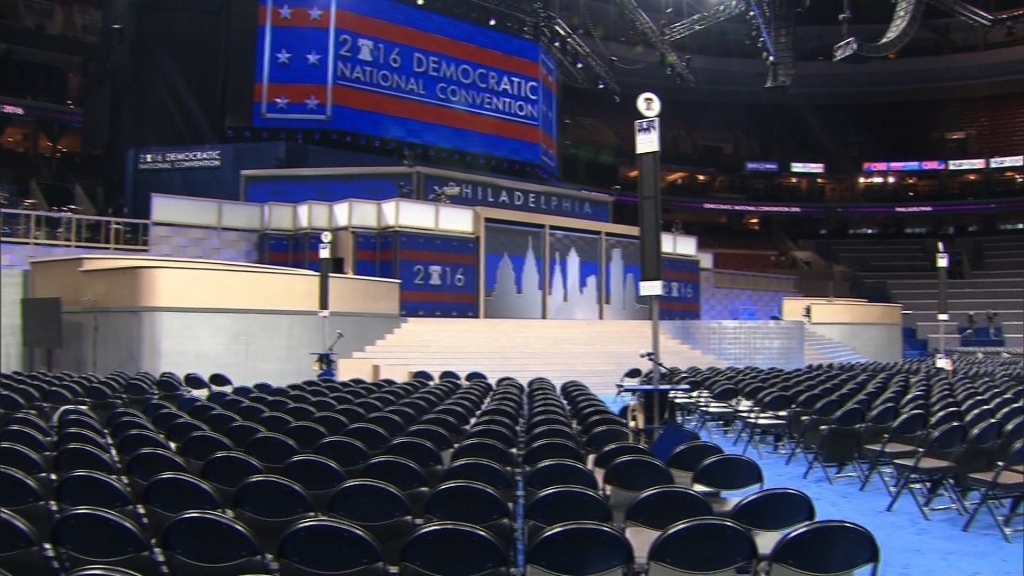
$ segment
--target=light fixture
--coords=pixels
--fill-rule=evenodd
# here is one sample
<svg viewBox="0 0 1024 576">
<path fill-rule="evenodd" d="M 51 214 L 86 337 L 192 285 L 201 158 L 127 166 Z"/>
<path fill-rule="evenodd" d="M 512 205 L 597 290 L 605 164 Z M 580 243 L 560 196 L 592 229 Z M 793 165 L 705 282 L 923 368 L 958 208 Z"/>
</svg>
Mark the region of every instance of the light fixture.
<svg viewBox="0 0 1024 576">
<path fill-rule="evenodd" d="M 491 26 L 495 26 L 497 22 L 495 18 L 493 17 L 491 17 L 488 22 L 489 25 Z"/>
<path fill-rule="evenodd" d="M 420 6 L 423 6 L 425 2 L 425 0 L 416 0 L 416 4 Z"/>
</svg>

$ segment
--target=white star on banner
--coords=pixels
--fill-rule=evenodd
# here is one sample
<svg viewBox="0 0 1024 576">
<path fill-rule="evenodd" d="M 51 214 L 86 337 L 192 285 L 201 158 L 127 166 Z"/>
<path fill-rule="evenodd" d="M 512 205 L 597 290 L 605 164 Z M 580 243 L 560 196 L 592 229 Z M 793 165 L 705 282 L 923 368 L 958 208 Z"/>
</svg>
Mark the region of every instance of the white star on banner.
<svg viewBox="0 0 1024 576">
<path fill-rule="evenodd" d="M 307 60 L 309 65 L 318 65 L 322 56 L 314 50 L 309 54 L 306 55 Z"/>
<path fill-rule="evenodd" d="M 291 19 L 292 14 L 292 10 L 287 4 L 278 9 L 280 19 Z"/>
<path fill-rule="evenodd" d="M 282 48 L 280 52 L 276 54 L 278 64 L 290 64 L 290 58 L 293 54 L 288 53 L 286 49 Z"/>
<path fill-rule="evenodd" d="M 307 108 L 311 110 L 315 110 L 319 106 L 320 102 L 314 95 L 310 95 L 310 97 L 305 101 Z"/>
<path fill-rule="evenodd" d="M 289 99 L 284 96 L 281 96 L 273 100 L 276 102 L 278 109 L 285 109 L 290 101 Z"/>
<path fill-rule="evenodd" d="M 309 17 L 312 20 L 320 20 L 323 13 L 323 11 L 319 9 L 320 8 L 315 6 L 308 11 Z"/>
</svg>

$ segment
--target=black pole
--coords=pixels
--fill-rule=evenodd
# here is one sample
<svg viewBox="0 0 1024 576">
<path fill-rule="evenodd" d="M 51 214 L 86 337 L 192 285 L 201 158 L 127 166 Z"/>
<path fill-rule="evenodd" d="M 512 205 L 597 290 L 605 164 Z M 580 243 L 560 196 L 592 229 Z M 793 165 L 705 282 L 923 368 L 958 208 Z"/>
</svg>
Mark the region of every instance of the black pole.
<svg viewBox="0 0 1024 576">
<path fill-rule="evenodd" d="M 937 318 L 940 329 L 939 354 L 942 364 L 942 369 L 948 372 L 949 366 L 946 356 L 946 345 L 945 341 L 946 331 L 946 323 L 950 320 L 948 311 L 947 294 L 947 289 L 949 256 L 943 243 L 939 241 L 936 260 L 938 287 L 938 311 Z"/>
<path fill-rule="evenodd" d="M 330 244 L 321 244 L 320 250 L 319 267 L 320 272 L 319 281 L 319 312 L 324 313 L 329 312 L 329 281 L 332 270 L 332 260 L 330 256 Z M 326 246 L 326 258 L 324 255 L 325 248 Z"/>
<path fill-rule="evenodd" d="M 652 327 L 652 356 L 653 414 L 654 418 L 652 440 L 656 437 L 661 427 L 660 368 L 660 304 L 662 272 L 661 219 L 660 128 L 659 116 L 661 109 L 660 101 L 654 94 L 644 93 L 637 99 L 637 110 L 646 118 L 635 122 L 635 139 L 638 174 L 639 218 L 641 261 L 641 294 L 649 293 Z M 658 289 L 647 293 L 643 286 L 649 282 Z"/>
<path fill-rule="evenodd" d="M 320 236 L 320 243 L 318 247 L 319 265 L 319 299 L 318 314 L 321 319 L 322 343 L 321 350 L 326 350 L 328 345 L 328 329 L 330 312 L 329 289 L 330 276 L 332 269 L 332 245 L 333 235 L 329 232 L 323 232 Z"/>
</svg>

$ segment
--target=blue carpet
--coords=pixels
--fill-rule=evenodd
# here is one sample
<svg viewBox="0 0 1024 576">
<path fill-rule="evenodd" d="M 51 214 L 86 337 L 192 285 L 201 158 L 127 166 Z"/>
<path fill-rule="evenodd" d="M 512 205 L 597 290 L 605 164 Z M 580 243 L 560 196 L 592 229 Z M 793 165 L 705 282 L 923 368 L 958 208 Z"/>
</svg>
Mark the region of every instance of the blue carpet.
<svg viewBox="0 0 1024 576">
<path fill-rule="evenodd" d="M 1016 534 L 1012 544 L 1006 543 L 988 514 L 983 510 L 967 534 L 960 530 L 966 518 L 951 510 L 933 512 L 931 522 L 924 519 L 908 494 L 904 494 L 892 512 L 884 511 L 890 499 L 880 482 L 874 479 L 864 492 L 858 491 L 859 481 L 855 478 L 839 478 L 830 486 L 817 466 L 806 480 L 802 478 L 807 463 L 799 454 L 790 466 L 785 466 L 785 455 L 766 454 L 759 460 L 766 479 L 766 487 L 790 487 L 807 493 L 814 501 L 819 519 L 843 519 L 862 525 L 874 534 L 882 550 L 881 576 L 1021 576 L 1024 572 L 1024 555 L 1021 534 Z M 728 452 L 740 453 L 743 445 L 732 447 L 733 439 L 715 436 L 709 439 L 719 444 Z M 615 410 L 624 405 L 624 400 L 613 404 L 611 396 L 601 398 Z M 758 461 L 757 453 L 751 448 L 747 454 Z"/>
</svg>

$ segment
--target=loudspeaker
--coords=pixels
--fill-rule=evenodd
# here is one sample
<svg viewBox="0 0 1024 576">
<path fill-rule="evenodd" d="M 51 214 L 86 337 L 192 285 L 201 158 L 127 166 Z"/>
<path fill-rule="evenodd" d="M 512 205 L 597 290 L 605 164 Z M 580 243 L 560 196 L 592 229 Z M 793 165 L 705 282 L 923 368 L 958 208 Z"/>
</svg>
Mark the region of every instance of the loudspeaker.
<svg viewBox="0 0 1024 576">
<path fill-rule="evenodd" d="M 661 246 L 661 210 L 660 155 L 657 151 L 637 155 L 638 168 L 639 218 L 641 253 L 641 281 L 661 280 L 662 251 Z"/>
<path fill-rule="evenodd" d="M 63 335 L 62 304 L 60 298 L 21 298 L 22 339 L 24 348 L 59 350 L 63 348 Z"/>
</svg>

